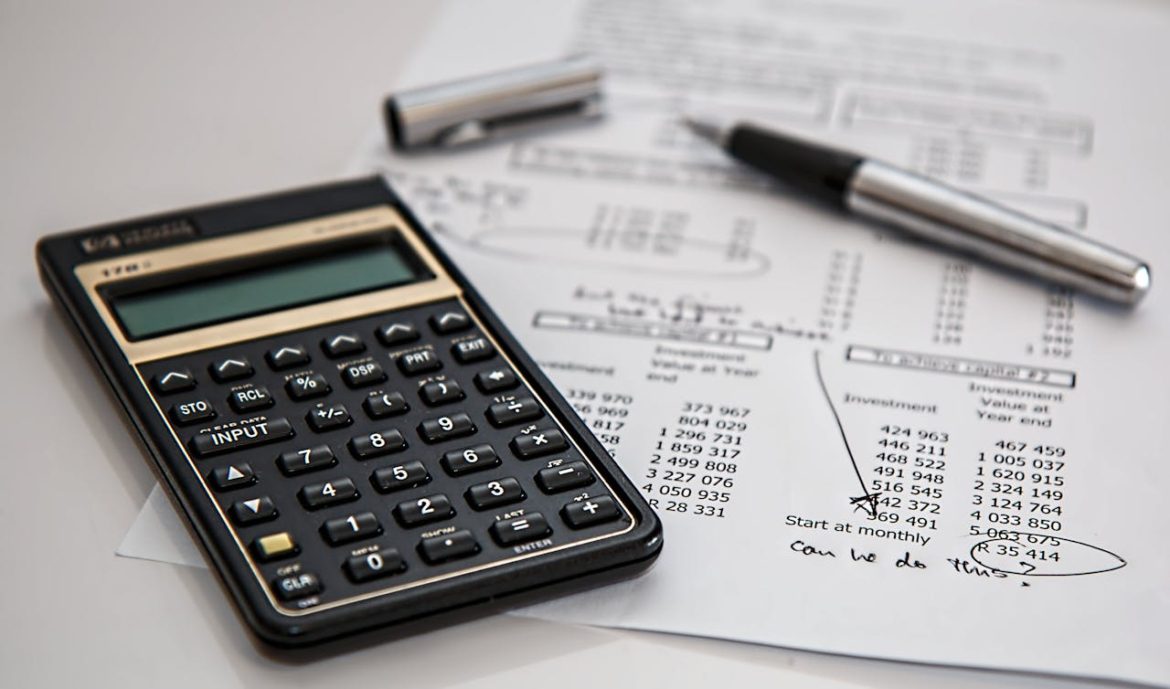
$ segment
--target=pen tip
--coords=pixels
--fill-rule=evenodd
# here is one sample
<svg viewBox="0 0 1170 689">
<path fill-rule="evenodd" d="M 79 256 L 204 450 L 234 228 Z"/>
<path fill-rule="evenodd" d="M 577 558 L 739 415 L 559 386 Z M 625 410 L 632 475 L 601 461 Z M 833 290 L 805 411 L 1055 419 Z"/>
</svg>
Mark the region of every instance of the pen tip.
<svg viewBox="0 0 1170 689">
<path fill-rule="evenodd" d="M 726 130 L 723 126 L 711 120 L 690 115 L 684 115 L 680 117 L 680 123 L 691 132 L 697 136 L 722 146 L 725 140 Z"/>
</svg>

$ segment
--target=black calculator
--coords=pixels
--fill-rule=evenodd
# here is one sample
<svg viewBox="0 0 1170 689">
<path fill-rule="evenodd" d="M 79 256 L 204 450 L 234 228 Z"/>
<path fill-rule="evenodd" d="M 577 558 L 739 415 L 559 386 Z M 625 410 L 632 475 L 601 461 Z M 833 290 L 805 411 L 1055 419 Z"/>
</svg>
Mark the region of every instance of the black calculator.
<svg viewBox="0 0 1170 689">
<path fill-rule="evenodd" d="M 639 493 L 454 264 L 379 177 L 193 209 L 44 238 L 36 248 L 42 279 L 87 344 L 154 461 L 157 472 L 250 627 L 267 642 L 297 647 L 366 629 L 423 622 L 530 600 L 639 573 L 653 562 L 662 546 L 660 522 Z"/>
</svg>

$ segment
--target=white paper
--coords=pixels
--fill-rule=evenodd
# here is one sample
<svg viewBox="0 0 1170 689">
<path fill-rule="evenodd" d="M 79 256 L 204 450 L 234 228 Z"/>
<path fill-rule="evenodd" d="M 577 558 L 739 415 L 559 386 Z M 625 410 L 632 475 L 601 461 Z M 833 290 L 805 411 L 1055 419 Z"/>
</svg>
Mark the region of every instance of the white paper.
<svg viewBox="0 0 1170 689">
<path fill-rule="evenodd" d="M 1082 230 L 1146 257 L 1156 270 L 1170 261 L 1165 194 L 1170 141 L 1161 133 L 1170 111 L 1163 70 L 1170 61 L 1170 10 L 1139 2 L 886 3 L 746 0 L 714 3 L 522 2 L 450 5 L 404 79 L 404 87 L 588 49 L 608 64 L 606 122 L 463 151 L 392 157 L 379 131 L 366 139 L 351 171 L 384 171 L 655 505 L 665 524 L 666 546 L 656 568 L 641 579 L 525 610 L 550 619 L 700 635 L 880 658 L 1115 678 L 1170 686 L 1163 621 L 1170 610 L 1170 567 L 1162 493 L 1170 480 L 1164 453 L 1170 406 L 1163 353 L 1170 350 L 1170 309 L 1159 288 L 1133 313 L 1085 300 L 900 239 L 896 234 L 825 211 L 738 168 L 673 123 L 676 113 L 692 109 L 746 117 L 879 156 Z"/>
</svg>

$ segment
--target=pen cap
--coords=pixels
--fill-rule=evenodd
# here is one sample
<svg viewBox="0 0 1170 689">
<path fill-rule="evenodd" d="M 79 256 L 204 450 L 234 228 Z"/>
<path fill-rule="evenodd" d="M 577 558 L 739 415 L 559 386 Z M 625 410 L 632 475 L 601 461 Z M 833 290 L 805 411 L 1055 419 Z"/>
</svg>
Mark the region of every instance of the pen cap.
<svg viewBox="0 0 1170 689">
<path fill-rule="evenodd" d="M 383 107 L 390 144 L 399 151 L 427 147 L 451 147 L 485 140 L 531 128 L 563 121 L 596 118 L 602 114 L 601 89 L 602 70 L 598 62 L 588 55 L 577 55 L 555 61 L 529 65 L 444 83 L 407 90 L 388 96 Z"/>
</svg>

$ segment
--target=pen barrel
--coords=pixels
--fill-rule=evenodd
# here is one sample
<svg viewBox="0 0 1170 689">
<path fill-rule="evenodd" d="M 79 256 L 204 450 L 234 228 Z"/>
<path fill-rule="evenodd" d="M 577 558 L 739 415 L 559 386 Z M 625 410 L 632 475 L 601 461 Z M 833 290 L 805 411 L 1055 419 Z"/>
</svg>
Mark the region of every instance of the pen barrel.
<svg viewBox="0 0 1170 689">
<path fill-rule="evenodd" d="M 988 200 L 877 161 L 866 160 L 856 170 L 847 187 L 845 205 L 853 212 L 899 228 L 908 233 L 1089 294 L 1119 303 L 1136 304 L 1150 288 L 1149 267 L 1139 259 L 1053 224 L 1046 223 Z"/>
</svg>

